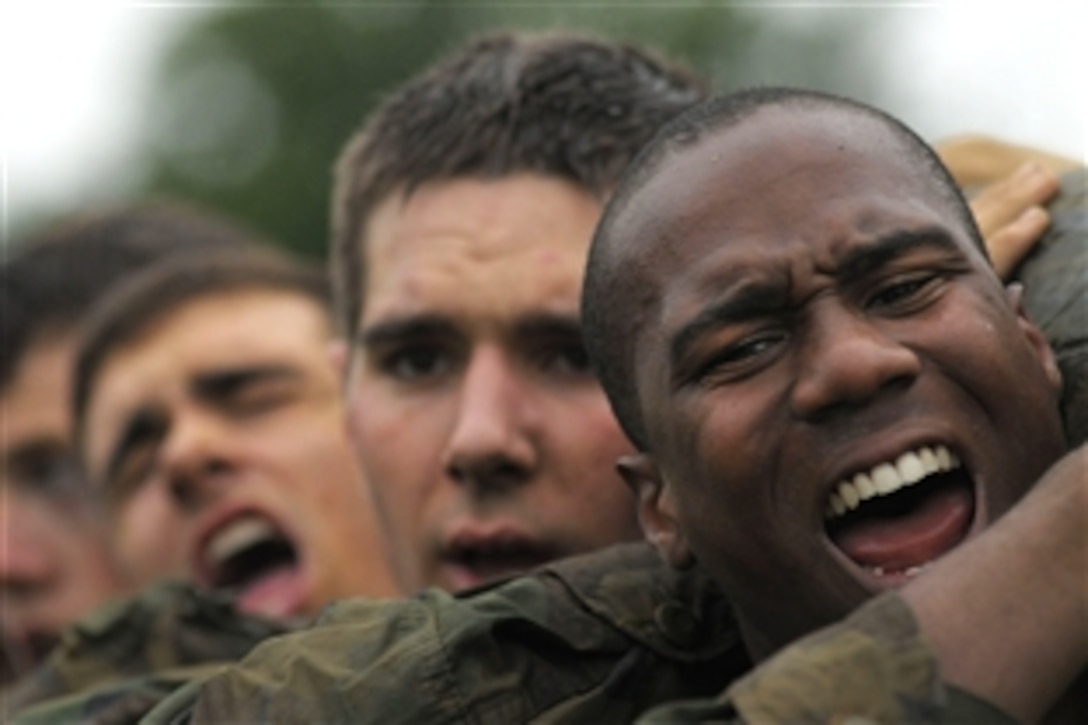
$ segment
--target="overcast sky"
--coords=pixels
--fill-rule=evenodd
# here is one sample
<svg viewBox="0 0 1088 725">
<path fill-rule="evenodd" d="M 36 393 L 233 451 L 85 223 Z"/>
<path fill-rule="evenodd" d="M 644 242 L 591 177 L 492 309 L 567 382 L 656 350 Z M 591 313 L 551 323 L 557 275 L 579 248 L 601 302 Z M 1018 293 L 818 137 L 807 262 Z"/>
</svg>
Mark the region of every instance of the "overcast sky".
<svg viewBox="0 0 1088 725">
<path fill-rule="evenodd" d="M 3 143 L 2 228 L 7 239 L 10 219 L 35 208 L 93 199 L 95 187 L 123 185 L 127 145 L 140 113 L 151 60 L 175 32 L 202 10 L 201 3 L 0 0 L 0 137 Z M 866 40 L 858 61 L 875 64 L 885 75 L 889 96 L 888 108 L 931 139 L 969 131 L 983 131 L 1084 159 L 1088 153 L 1088 40 L 1088 2 L 994 2 L 901 3 L 834 3 L 834 10 L 814 13 L 798 7 L 804 3 L 764 3 L 785 22 L 835 22 L 836 13 L 877 9 L 888 14 L 881 33 Z"/>
</svg>

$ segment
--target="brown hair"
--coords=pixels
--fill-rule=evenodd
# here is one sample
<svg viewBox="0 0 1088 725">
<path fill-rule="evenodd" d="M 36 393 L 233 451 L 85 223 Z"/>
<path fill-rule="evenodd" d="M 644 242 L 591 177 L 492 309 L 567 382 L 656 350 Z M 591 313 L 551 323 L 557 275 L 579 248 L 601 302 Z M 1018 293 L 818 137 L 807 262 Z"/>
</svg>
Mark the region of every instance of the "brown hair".
<svg viewBox="0 0 1088 725">
<path fill-rule="evenodd" d="M 331 264 L 338 323 L 344 335 L 352 334 L 362 313 L 366 273 L 365 228 L 375 207 L 395 191 L 409 195 L 424 182 L 462 177 L 494 178 L 525 171 L 568 179 L 602 199 L 616 183 L 623 169 L 661 124 L 706 95 L 703 82 L 688 69 L 633 46 L 580 35 L 500 33 L 482 37 L 403 86 L 382 104 L 347 145 L 337 163 L 332 214 Z"/>
</svg>

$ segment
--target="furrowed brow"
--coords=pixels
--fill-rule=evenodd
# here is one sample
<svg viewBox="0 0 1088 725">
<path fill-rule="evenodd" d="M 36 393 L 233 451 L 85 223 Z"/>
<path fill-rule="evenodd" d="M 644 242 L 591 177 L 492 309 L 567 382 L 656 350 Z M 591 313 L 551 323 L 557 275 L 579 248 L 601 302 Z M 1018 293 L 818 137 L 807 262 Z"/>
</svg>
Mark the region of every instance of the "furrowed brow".
<svg viewBox="0 0 1088 725">
<path fill-rule="evenodd" d="M 448 336 L 454 334 L 454 327 L 449 320 L 435 315 L 427 315 L 392 319 L 379 322 L 361 331 L 358 342 L 364 347 L 382 346 L 408 339 Z"/>
<path fill-rule="evenodd" d="M 581 339 L 582 329 L 577 315 L 570 315 L 542 313 L 528 316 L 519 320 L 516 325 L 516 334 L 519 338 L 530 339 L 545 337 L 563 337 Z"/>
<path fill-rule="evenodd" d="M 678 330 L 672 337 L 670 343 L 670 364 L 673 370 L 678 369 L 697 340 L 709 331 L 731 324 L 741 323 L 758 317 L 762 317 L 782 309 L 787 291 L 776 286 L 761 283 L 743 285 L 729 292 L 725 298 L 704 309 L 693 319 Z"/>
<path fill-rule="evenodd" d="M 897 231 L 883 236 L 871 244 L 853 248 L 843 254 L 837 265 L 840 275 L 848 280 L 862 277 L 915 250 L 927 248 L 956 253 L 960 251 L 958 246 L 945 230 L 939 227 L 925 227 L 917 229 Z"/>
</svg>

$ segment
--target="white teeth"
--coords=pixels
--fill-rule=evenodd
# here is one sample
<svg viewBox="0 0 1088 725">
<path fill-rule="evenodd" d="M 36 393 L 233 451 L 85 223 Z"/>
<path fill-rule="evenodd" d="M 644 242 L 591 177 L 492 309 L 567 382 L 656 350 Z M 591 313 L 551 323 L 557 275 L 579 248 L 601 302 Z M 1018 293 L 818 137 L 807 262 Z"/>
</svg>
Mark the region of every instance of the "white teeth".
<svg viewBox="0 0 1088 725">
<path fill-rule="evenodd" d="M 913 566 L 908 568 L 902 572 L 907 578 L 913 578 L 927 569 L 929 565 L 928 563 L 918 566 Z M 874 566 L 869 568 L 870 572 L 875 576 L 880 577 L 884 576 L 886 573 L 882 566 Z"/>
<path fill-rule="evenodd" d="M 217 566 L 239 552 L 262 540 L 274 538 L 278 535 L 277 530 L 265 519 L 253 516 L 238 519 L 229 524 L 216 533 L 208 543 L 206 547 L 207 557 L 212 565 Z"/>
<path fill-rule="evenodd" d="M 840 484 L 839 494 L 849 510 L 856 509 L 860 501 L 860 497 L 858 492 L 855 487 L 847 483 Z"/>
<path fill-rule="evenodd" d="M 896 462 L 896 468 L 899 476 L 906 485 L 914 483 L 925 477 L 926 473 L 923 465 L 919 456 L 911 451 L 902 455 Z"/>
<path fill-rule="evenodd" d="M 882 495 L 886 495 L 913 484 L 934 473 L 956 469 L 961 466 L 960 460 L 944 445 L 924 447 L 903 454 L 893 463 L 881 463 L 869 471 L 856 474 L 852 480 L 843 481 L 831 492 L 825 511 L 825 518 L 834 518 L 858 507 L 863 501 Z"/>
<path fill-rule="evenodd" d="M 879 494 L 890 494 L 899 488 L 901 484 L 901 480 L 895 467 L 890 464 L 881 464 L 872 470 L 872 479 Z"/>
<path fill-rule="evenodd" d="M 940 467 L 936 455 L 931 448 L 926 447 L 919 451 L 919 457 L 926 473 L 926 475 L 939 471 Z"/>
<path fill-rule="evenodd" d="M 874 496 L 878 493 L 875 485 L 870 477 L 864 473 L 858 473 L 853 480 L 853 484 L 859 495 L 860 500 L 865 500 Z"/>
</svg>

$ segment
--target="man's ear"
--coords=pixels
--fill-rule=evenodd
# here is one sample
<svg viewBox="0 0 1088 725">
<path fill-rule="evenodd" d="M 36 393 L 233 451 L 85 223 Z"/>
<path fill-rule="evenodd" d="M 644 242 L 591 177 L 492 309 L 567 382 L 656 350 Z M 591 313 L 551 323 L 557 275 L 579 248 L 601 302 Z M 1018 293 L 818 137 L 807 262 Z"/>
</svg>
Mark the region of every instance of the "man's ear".
<svg viewBox="0 0 1088 725">
<path fill-rule="evenodd" d="M 1053 351 L 1043 333 L 1029 317 L 1023 305 L 1023 286 L 1018 283 L 1013 283 L 1006 286 L 1006 292 L 1016 312 L 1021 329 L 1039 358 L 1057 396 L 1061 395 L 1063 383 L 1062 376 Z"/>
<path fill-rule="evenodd" d="M 665 561 L 675 568 L 682 569 L 692 566 L 695 560 L 678 521 L 672 488 L 663 478 L 655 462 L 645 454 L 639 453 L 621 458 L 617 464 L 618 471 L 636 495 L 639 522 L 646 539 L 653 544 Z"/>
</svg>

